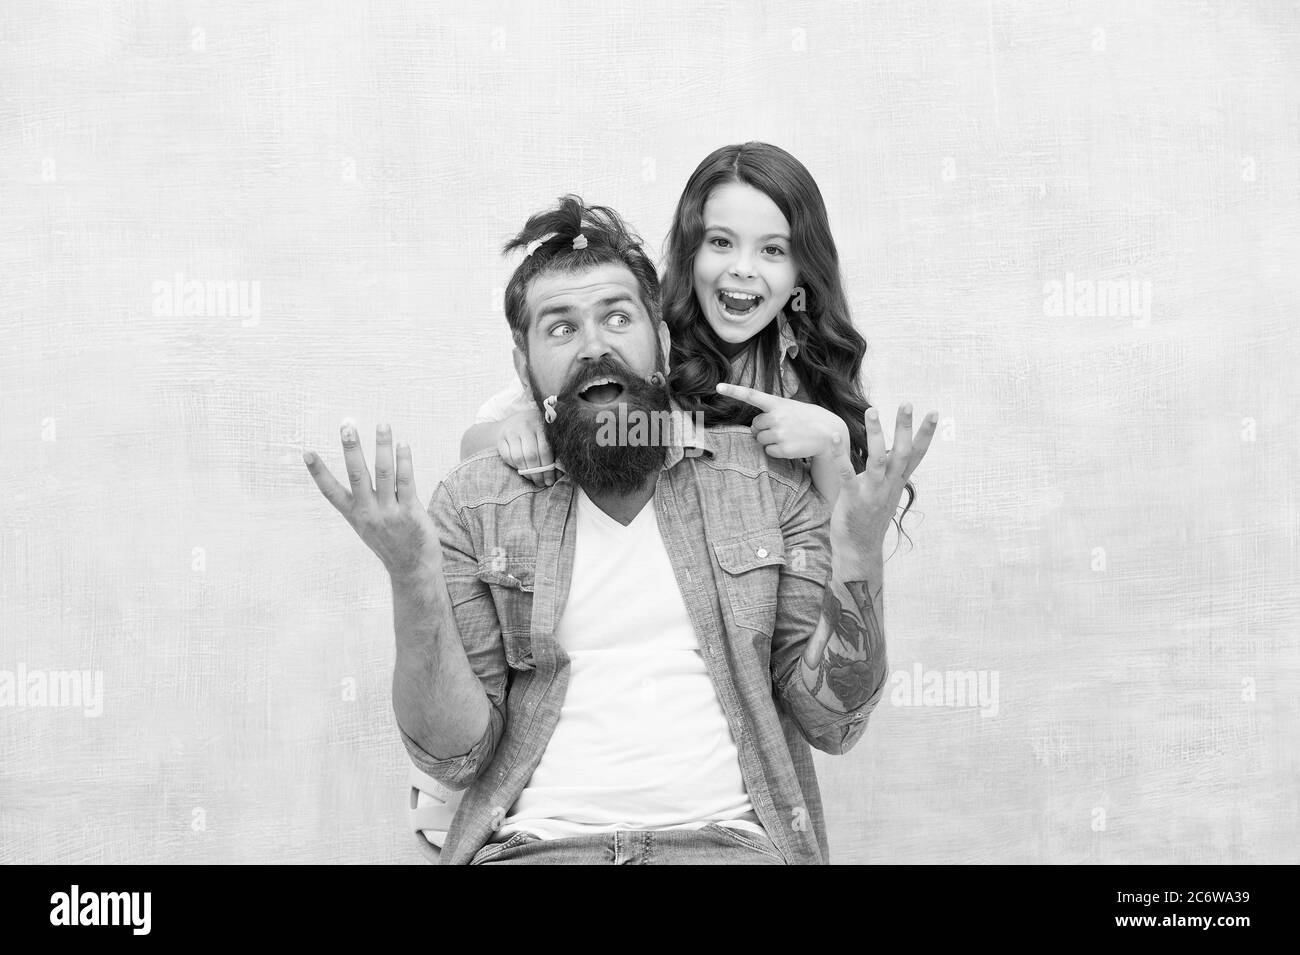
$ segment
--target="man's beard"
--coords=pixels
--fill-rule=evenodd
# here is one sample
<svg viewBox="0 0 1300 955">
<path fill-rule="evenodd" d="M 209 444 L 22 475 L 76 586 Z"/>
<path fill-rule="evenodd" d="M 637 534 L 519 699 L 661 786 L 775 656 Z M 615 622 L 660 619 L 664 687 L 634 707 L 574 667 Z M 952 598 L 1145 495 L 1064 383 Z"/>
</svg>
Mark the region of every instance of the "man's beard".
<svg viewBox="0 0 1300 955">
<path fill-rule="evenodd" d="M 578 370 L 566 383 L 555 404 L 555 420 L 547 423 L 543 413 L 543 429 L 555 458 L 583 490 L 628 494 L 643 487 L 648 476 L 662 467 L 666 454 L 665 443 L 631 443 L 620 439 L 614 444 L 601 444 L 597 432 L 610 430 L 606 420 L 620 421 L 652 420 L 652 413 L 669 411 L 670 402 L 666 383 L 653 384 L 635 375 L 621 362 L 609 355 Z M 608 377 L 624 387 L 616 403 L 597 409 L 578 396 L 595 378 Z M 530 381 L 540 408 L 543 397 L 530 373 Z"/>
</svg>

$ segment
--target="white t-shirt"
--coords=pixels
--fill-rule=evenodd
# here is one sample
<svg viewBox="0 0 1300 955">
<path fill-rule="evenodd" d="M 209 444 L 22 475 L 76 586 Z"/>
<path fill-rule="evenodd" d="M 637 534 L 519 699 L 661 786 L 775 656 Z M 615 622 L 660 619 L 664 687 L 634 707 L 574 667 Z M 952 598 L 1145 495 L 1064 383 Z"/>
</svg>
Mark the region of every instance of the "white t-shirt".
<svg viewBox="0 0 1300 955">
<path fill-rule="evenodd" d="M 625 829 L 695 828 L 718 822 L 762 832 L 746 790 L 733 737 L 707 669 L 659 531 L 653 498 L 627 527 L 608 516 L 579 489 L 572 584 L 554 636 L 570 658 L 570 679 L 559 721 L 536 769 L 494 839 L 525 830 L 546 839 Z"/>
</svg>

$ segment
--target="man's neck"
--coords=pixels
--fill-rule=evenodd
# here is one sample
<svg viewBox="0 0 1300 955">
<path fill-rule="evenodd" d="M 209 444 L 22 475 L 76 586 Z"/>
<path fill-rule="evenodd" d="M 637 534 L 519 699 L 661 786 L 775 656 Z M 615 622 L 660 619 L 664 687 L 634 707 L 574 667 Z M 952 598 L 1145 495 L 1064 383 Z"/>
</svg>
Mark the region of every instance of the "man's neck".
<svg viewBox="0 0 1300 955">
<path fill-rule="evenodd" d="M 660 470 L 658 468 L 646 477 L 641 487 L 631 492 L 596 490 L 583 488 L 589 499 L 598 506 L 601 510 L 624 526 L 630 524 L 654 495 Z"/>
</svg>

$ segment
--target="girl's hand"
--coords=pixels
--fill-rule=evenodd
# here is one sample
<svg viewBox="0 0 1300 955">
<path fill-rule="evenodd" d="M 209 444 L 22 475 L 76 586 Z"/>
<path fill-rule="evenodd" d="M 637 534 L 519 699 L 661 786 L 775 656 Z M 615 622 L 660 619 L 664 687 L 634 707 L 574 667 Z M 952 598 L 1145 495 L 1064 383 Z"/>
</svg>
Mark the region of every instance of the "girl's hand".
<svg viewBox="0 0 1300 955">
<path fill-rule="evenodd" d="M 811 458 L 838 452 L 848 455 L 849 439 L 847 426 L 838 416 L 816 405 L 787 398 L 775 396 L 750 388 L 719 382 L 716 390 L 723 395 L 743 401 L 760 409 L 762 413 L 756 416 L 751 423 L 751 431 L 768 456 L 780 458 Z"/>
<path fill-rule="evenodd" d="M 534 406 L 503 419 L 497 449 L 503 461 L 521 472 L 528 469 L 541 469 L 525 475 L 538 486 L 551 486 L 556 480 L 553 455 L 543 429 L 540 413 Z"/>
<path fill-rule="evenodd" d="M 846 457 L 840 465 L 841 485 L 830 520 L 831 543 L 837 559 L 858 560 L 879 559 L 886 533 L 898 507 L 906 483 L 927 452 L 937 426 L 938 415 L 935 411 L 927 415 L 914 438 L 912 431 L 912 406 L 906 403 L 898 408 L 893 449 L 885 450 L 883 433 L 876 408 L 866 411 L 868 455 L 864 472 L 856 474 Z"/>
</svg>

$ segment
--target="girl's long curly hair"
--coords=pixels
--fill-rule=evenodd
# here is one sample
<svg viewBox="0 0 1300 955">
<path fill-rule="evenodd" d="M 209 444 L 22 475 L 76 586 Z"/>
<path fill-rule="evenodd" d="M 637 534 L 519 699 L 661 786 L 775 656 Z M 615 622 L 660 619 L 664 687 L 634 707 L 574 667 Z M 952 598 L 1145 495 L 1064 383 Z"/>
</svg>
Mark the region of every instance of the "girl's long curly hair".
<svg viewBox="0 0 1300 955">
<path fill-rule="evenodd" d="M 811 402 L 841 417 L 849 430 L 851 463 L 858 474 L 864 469 L 868 453 L 864 415 L 871 406 L 861 388 L 861 365 L 868 345 L 852 323 L 841 278 L 838 256 L 821 193 L 807 169 L 788 152 L 768 143 L 750 142 L 718 148 L 703 160 L 690 177 L 678 203 L 666 242 L 662 292 L 663 316 L 671 332 L 670 387 L 674 396 L 689 412 L 702 411 L 706 425 L 749 424 L 758 412 L 750 405 L 716 393 L 716 384 L 728 381 L 732 365 L 702 311 L 694 290 L 694 260 L 704 237 L 704 205 L 715 188 L 728 183 L 744 183 L 766 194 L 782 212 L 791 228 L 792 255 L 799 274 L 795 297 L 802 291 L 803 310 L 785 309 L 791 333 L 800 346 L 790 361 Z M 768 379 L 758 385 L 770 391 L 780 358 L 775 320 L 746 345 L 761 355 Z M 902 516 L 910 509 L 917 493 L 909 480 L 906 486 L 908 500 Z"/>
</svg>

